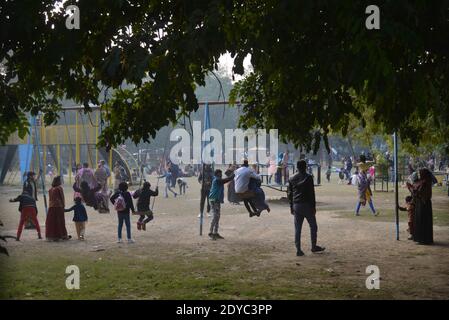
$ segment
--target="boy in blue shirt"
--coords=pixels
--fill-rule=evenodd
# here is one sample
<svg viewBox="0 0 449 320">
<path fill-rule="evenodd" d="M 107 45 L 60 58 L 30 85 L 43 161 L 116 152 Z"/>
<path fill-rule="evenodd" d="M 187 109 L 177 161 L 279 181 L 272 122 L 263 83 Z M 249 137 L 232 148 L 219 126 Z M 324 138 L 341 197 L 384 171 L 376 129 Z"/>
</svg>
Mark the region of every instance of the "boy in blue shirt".
<svg viewBox="0 0 449 320">
<path fill-rule="evenodd" d="M 224 239 L 218 232 L 220 216 L 221 203 L 225 202 L 224 201 L 224 184 L 229 182 L 234 179 L 234 174 L 224 179 L 222 177 L 222 171 L 218 169 L 214 172 L 214 177 L 212 182 L 211 189 L 209 194 L 209 198 L 213 214 L 213 218 L 211 222 L 209 237 L 213 240 Z"/>
</svg>

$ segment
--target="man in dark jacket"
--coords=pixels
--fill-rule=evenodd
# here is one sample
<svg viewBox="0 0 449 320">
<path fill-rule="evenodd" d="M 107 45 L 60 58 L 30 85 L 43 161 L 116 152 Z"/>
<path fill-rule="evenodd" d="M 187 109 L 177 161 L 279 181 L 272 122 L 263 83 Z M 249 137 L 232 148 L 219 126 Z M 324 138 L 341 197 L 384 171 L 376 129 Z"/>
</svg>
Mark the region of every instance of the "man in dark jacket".
<svg viewBox="0 0 449 320">
<path fill-rule="evenodd" d="M 318 252 L 323 251 L 326 249 L 317 245 L 317 228 L 318 230 L 316 219 L 316 202 L 315 197 L 313 177 L 306 173 L 307 165 L 304 160 L 300 160 L 297 164 L 298 173 L 289 179 L 288 189 L 287 193 L 290 205 L 291 211 L 295 218 L 295 242 L 297 250 L 297 256 L 303 256 L 304 254 L 301 248 L 301 231 L 304 218 L 308 221 L 311 231 L 312 252 Z"/>
</svg>

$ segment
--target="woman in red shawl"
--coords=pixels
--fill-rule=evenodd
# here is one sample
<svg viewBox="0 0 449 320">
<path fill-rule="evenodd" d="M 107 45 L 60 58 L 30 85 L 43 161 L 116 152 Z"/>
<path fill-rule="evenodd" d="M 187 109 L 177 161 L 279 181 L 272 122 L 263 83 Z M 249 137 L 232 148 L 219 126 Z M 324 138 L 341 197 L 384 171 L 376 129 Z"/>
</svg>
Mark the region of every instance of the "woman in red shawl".
<svg viewBox="0 0 449 320">
<path fill-rule="evenodd" d="M 67 233 L 65 222 L 64 209 L 65 205 L 64 194 L 63 189 L 61 185 L 61 178 L 62 177 L 58 176 L 53 179 L 52 187 L 49 191 L 49 207 L 47 216 L 46 221 L 46 240 L 51 241 L 66 240 L 71 238 Z"/>
<path fill-rule="evenodd" d="M 432 174 L 428 169 L 424 168 L 419 170 L 419 178 L 414 184 L 407 183 L 407 185 L 412 194 L 413 201 L 415 206 L 415 211 L 413 227 L 413 240 L 421 244 L 433 244 L 433 223 L 432 204 L 431 200 L 432 194 Z"/>
</svg>

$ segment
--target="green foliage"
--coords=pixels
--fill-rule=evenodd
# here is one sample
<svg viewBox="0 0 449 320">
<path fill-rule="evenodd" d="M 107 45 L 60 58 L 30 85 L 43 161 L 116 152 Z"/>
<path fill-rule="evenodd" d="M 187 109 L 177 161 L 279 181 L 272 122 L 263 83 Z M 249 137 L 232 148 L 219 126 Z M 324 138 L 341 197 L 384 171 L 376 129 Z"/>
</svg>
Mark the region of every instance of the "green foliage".
<svg viewBox="0 0 449 320">
<path fill-rule="evenodd" d="M 27 127 L 23 114 L 43 112 L 46 124 L 56 122 L 61 99 L 70 99 L 87 107 L 90 103 L 101 105 L 108 123 L 100 140 L 101 145 L 111 146 L 130 138 L 135 142 L 150 139 L 162 127 L 198 109 L 195 87 L 204 85 L 206 75 L 217 67 L 219 55 L 229 51 L 235 58 L 234 73 L 243 74 L 243 59 L 250 53 L 254 71 L 236 85 L 232 98 L 244 102 L 241 126 L 248 127 L 278 128 L 282 137 L 308 150 L 317 149 L 323 137 L 326 145 L 329 132 L 348 133 L 353 118 L 362 120 L 366 107 L 360 107 L 360 101 L 369 106 L 373 123 L 387 135 L 397 129 L 402 139 L 416 145 L 422 138 L 421 128 L 415 125 L 431 117 L 437 132 L 442 132 L 449 125 L 448 88 L 449 65 L 447 40 L 449 35 L 448 3 L 443 0 L 428 1 L 385 0 L 377 3 L 381 11 L 381 30 L 365 29 L 365 8 L 370 3 L 315 0 L 303 1 L 242 0 L 162 1 L 147 0 L 125 1 L 67 1 L 64 5 L 75 4 L 80 8 L 81 30 L 65 29 L 65 13 L 54 11 L 55 0 L 38 1 L 4 1 L 0 6 L 0 60 L 4 66 L 0 76 L 0 144 L 16 129 L 23 135 Z M 104 88 L 112 88 L 113 94 L 108 100 L 101 95 Z"/>
<path fill-rule="evenodd" d="M 366 107 L 360 107 L 359 100 L 364 100 L 371 110 L 372 123 L 384 132 L 390 134 L 397 129 L 402 138 L 414 144 L 419 142 L 421 135 L 420 129 L 412 119 L 424 119 L 433 114 L 442 129 L 449 124 L 448 93 L 447 77 L 448 71 L 447 57 L 448 48 L 444 43 L 449 31 L 447 3 L 443 1 L 428 3 L 421 1 L 383 1 L 378 4 L 381 11 L 381 30 L 375 31 L 365 29 L 364 2 L 287 1 L 281 2 L 255 1 L 261 5 L 258 11 L 254 10 L 243 40 L 246 48 L 251 54 L 255 72 L 235 86 L 236 95 L 245 103 L 245 115 L 242 119 L 242 124 L 279 128 L 281 134 L 309 149 L 313 149 L 315 137 L 325 136 L 329 131 L 347 133 L 354 117 L 362 121 Z"/>
</svg>

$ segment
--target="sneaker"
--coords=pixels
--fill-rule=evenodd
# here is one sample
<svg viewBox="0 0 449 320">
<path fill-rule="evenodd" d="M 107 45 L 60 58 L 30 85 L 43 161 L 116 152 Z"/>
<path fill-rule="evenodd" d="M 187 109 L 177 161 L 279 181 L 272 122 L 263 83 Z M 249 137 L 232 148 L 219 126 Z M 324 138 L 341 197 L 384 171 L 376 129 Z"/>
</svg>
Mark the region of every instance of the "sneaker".
<svg viewBox="0 0 449 320">
<path fill-rule="evenodd" d="M 321 252 L 325 250 L 325 247 L 316 246 L 310 250 L 315 253 L 317 252 Z"/>
<path fill-rule="evenodd" d="M 379 212 L 377 211 L 374 213 L 373 214 L 374 216 L 378 216 L 379 214 Z"/>
<path fill-rule="evenodd" d="M 223 237 L 218 233 L 214 234 L 215 238 L 218 239 L 224 239 L 224 237 Z"/>
<path fill-rule="evenodd" d="M 118 239 L 117 243 L 122 243 L 122 239 Z"/>
<path fill-rule="evenodd" d="M 133 239 L 128 239 L 128 243 L 131 244 L 135 242 Z"/>
<path fill-rule="evenodd" d="M 296 256 L 304 256 L 304 252 L 301 250 L 297 250 Z"/>
<path fill-rule="evenodd" d="M 146 231 L 146 223 L 142 223 L 141 226 L 142 230 L 145 231 Z"/>
<path fill-rule="evenodd" d="M 142 229 L 142 224 L 139 222 L 137 222 L 137 229 L 140 230 Z"/>
<path fill-rule="evenodd" d="M 214 238 L 214 234 L 210 232 L 208 235 L 210 238 Z"/>
</svg>

